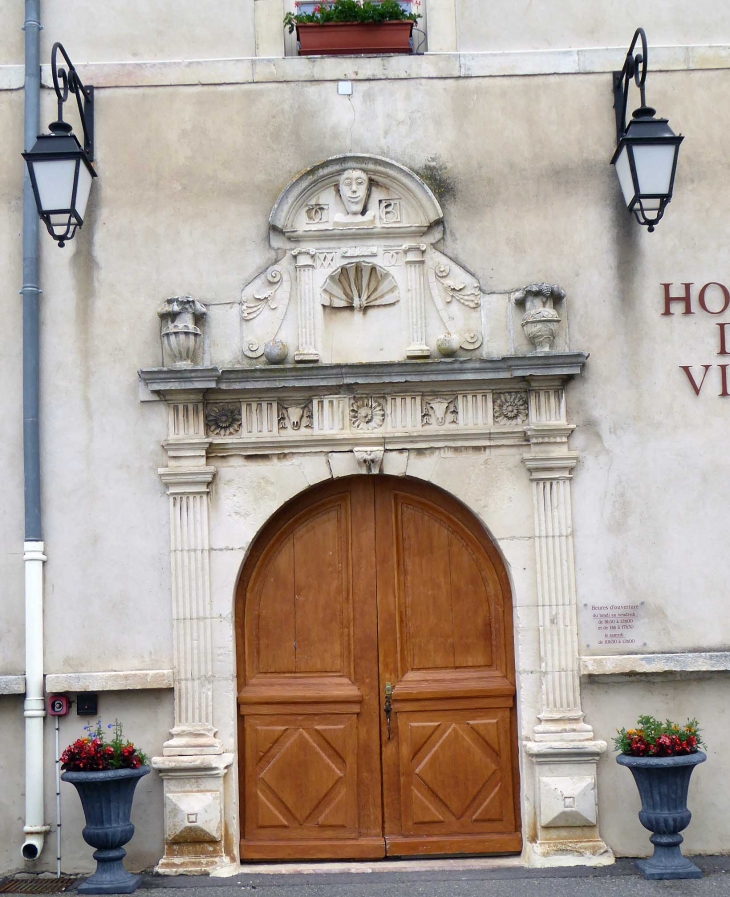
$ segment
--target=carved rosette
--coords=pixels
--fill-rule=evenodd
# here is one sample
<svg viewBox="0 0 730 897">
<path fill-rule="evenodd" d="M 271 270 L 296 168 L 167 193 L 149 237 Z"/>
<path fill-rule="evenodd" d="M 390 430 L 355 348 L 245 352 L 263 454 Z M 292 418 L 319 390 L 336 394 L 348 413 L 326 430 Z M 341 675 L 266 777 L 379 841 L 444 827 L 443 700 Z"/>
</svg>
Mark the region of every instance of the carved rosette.
<svg viewBox="0 0 730 897">
<path fill-rule="evenodd" d="M 516 425 L 526 422 L 528 418 L 528 405 L 526 393 L 520 392 L 505 392 L 494 394 L 493 401 L 493 414 L 495 423 L 503 425 Z"/>
<path fill-rule="evenodd" d="M 352 400 L 350 408 L 350 422 L 353 429 L 360 430 L 369 430 L 378 429 L 383 426 L 385 419 L 385 408 L 381 402 L 371 397 L 357 397 Z"/>
<path fill-rule="evenodd" d="M 205 420 L 208 434 L 215 436 L 232 436 L 240 433 L 242 424 L 242 412 L 240 403 L 216 403 L 206 407 Z"/>
</svg>

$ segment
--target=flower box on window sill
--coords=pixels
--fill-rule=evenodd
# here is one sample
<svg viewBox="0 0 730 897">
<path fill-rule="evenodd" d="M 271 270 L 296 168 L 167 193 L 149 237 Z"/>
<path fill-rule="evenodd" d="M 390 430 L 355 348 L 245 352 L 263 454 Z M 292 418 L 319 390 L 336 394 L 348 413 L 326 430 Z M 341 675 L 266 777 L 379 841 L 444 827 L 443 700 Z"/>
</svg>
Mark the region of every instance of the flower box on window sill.
<svg viewBox="0 0 730 897">
<path fill-rule="evenodd" d="M 335 22 L 320 24 L 297 24 L 297 36 L 299 43 L 299 55 L 347 55 L 370 54 L 412 54 L 411 35 L 414 23 L 410 21 L 388 21 L 383 23 Z"/>
</svg>

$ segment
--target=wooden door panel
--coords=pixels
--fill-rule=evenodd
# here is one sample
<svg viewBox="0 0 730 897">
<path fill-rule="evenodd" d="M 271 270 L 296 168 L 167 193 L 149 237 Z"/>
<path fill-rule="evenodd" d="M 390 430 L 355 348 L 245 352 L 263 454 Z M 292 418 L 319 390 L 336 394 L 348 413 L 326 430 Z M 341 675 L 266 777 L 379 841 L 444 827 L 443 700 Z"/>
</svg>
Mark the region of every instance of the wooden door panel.
<svg viewBox="0 0 730 897">
<path fill-rule="evenodd" d="M 331 483 L 313 498 L 305 495 L 278 514 L 259 537 L 244 568 L 239 589 L 239 671 L 244 670 L 238 697 L 241 716 L 239 757 L 244 820 L 241 852 L 243 857 L 279 859 L 374 858 L 384 855 L 380 779 L 373 485 L 365 479 L 350 483 Z"/>
<path fill-rule="evenodd" d="M 249 676 L 259 673 L 311 673 L 348 672 L 352 641 L 351 616 L 350 499 L 346 494 L 324 503 L 312 513 L 295 519 L 263 556 L 252 577 L 248 592 L 248 611 L 251 625 L 247 633 L 249 640 Z"/>
<path fill-rule="evenodd" d="M 511 738 L 509 708 L 496 708 L 479 712 L 471 710 L 399 714 L 402 816 L 404 835 L 448 835 L 511 831 L 515 828 L 509 743 Z"/>
<path fill-rule="evenodd" d="M 392 738 L 382 737 L 385 829 L 388 855 L 520 851 L 515 740 L 516 729 L 509 587 L 503 565 L 480 525 L 467 511 L 445 496 L 436 505 L 433 491 L 420 485 L 383 479 L 376 488 L 376 525 L 381 691 L 386 681 L 393 685 Z"/>
<path fill-rule="evenodd" d="M 239 583 L 238 637 L 240 729 L 240 774 L 243 810 L 242 856 L 255 859 L 374 858 L 385 855 L 510 852 L 520 851 L 511 605 L 508 579 L 500 558 L 480 524 L 456 502 L 431 487 L 410 481 L 368 476 L 337 480 L 300 497 L 274 517 L 254 544 Z M 389 736 L 382 708 L 386 683 L 392 684 L 392 716 Z"/>
<path fill-rule="evenodd" d="M 246 839 L 300 840 L 357 837 L 357 720 L 355 715 L 330 716 L 315 714 L 306 716 L 246 717 Z"/>
</svg>

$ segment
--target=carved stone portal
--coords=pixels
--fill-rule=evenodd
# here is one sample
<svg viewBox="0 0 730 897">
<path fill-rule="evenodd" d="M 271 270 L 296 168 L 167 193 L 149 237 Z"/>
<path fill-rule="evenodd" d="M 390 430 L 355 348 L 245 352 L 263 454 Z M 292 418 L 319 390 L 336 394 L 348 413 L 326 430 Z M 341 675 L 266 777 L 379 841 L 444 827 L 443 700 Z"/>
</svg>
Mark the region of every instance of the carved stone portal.
<svg viewBox="0 0 730 897">
<path fill-rule="evenodd" d="M 460 356 L 467 357 L 483 344 L 482 289 L 476 278 L 434 247 L 442 237 L 442 210 L 430 189 L 417 175 L 396 163 L 371 155 L 336 156 L 304 172 L 283 191 L 270 216 L 270 244 L 282 256 L 243 289 L 241 306 L 243 356 L 252 361 L 272 361 L 265 348 L 278 340 L 291 347 L 294 363 L 378 361 Z M 380 310 L 372 316 L 364 313 L 376 306 Z M 281 352 L 272 363 L 281 363 Z"/>
</svg>

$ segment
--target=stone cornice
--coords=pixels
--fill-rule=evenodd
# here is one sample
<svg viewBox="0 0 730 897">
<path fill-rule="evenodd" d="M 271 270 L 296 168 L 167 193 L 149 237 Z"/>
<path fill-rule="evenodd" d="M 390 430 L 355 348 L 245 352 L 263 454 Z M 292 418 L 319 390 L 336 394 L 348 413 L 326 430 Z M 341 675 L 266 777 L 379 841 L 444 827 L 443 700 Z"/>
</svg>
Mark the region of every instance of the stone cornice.
<svg viewBox="0 0 730 897">
<path fill-rule="evenodd" d="M 179 86 L 183 85 L 250 84 L 302 81 L 381 80 L 424 78 L 460 78 L 609 73 L 620 68 L 625 56 L 625 47 L 606 47 L 515 50 L 502 49 L 483 52 L 441 52 L 400 56 L 349 57 L 278 57 L 274 56 L 200 59 L 142 60 L 108 62 L 80 60 L 87 82 L 104 88 Z M 724 69 L 730 67 L 730 47 L 726 44 L 692 44 L 669 46 L 652 46 L 652 72 Z M 21 90 L 24 82 L 24 66 L 20 63 L 0 65 L 0 90 Z M 42 85 L 48 88 L 52 87 L 50 65 L 44 64 L 41 68 Z"/>
<path fill-rule="evenodd" d="M 658 653 L 653 654 L 607 655 L 583 656 L 580 660 L 580 671 L 582 676 L 627 676 L 667 674 L 696 675 L 730 672 L 730 652 L 726 651 L 710 652 Z"/>
<path fill-rule="evenodd" d="M 296 365 L 219 368 L 215 367 L 170 369 L 166 368 L 140 369 L 139 376 L 151 392 L 164 395 L 193 390 L 219 390 L 244 392 L 267 389 L 300 389 L 312 390 L 373 385 L 422 384 L 468 384 L 472 386 L 522 378 L 532 381 L 546 377 L 565 379 L 580 374 L 589 355 L 582 352 L 573 352 L 481 359 L 446 359 L 381 363 Z"/>
<path fill-rule="evenodd" d="M 21 674 L 13 675 L 4 674 L 0 676 L 0 695 L 21 695 L 25 693 L 25 676 Z"/>
<path fill-rule="evenodd" d="M 160 670 L 142 670 L 122 671 L 50 673 L 46 675 L 46 690 L 50 693 L 113 691 L 121 691 L 145 689 L 169 689 L 173 687 L 173 671 L 168 669 Z"/>
</svg>

